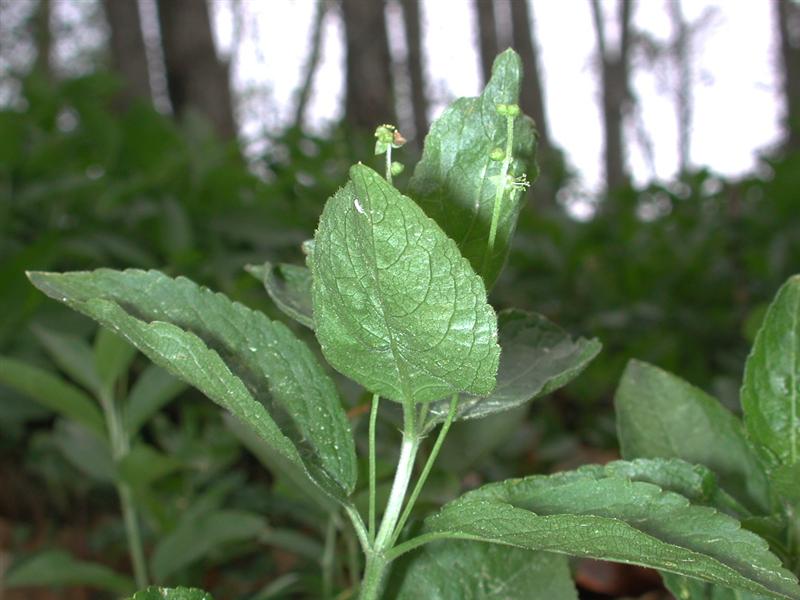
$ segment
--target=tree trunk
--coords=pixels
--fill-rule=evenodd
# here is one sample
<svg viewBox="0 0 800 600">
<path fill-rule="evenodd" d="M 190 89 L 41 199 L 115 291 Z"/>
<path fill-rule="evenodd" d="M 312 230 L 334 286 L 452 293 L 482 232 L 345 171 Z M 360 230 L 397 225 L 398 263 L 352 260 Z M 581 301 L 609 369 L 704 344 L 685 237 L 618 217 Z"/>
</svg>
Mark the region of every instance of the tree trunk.
<svg viewBox="0 0 800 600">
<path fill-rule="evenodd" d="M 520 106 L 523 112 L 534 118 L 539 135 L 539 148 L 546 152 L 550 146 L 550 139 L 543 94 L 543 84 L 539 69 L 538 51 L 530 15 L 528 0 L 517 0 L 511 2 L 512 38 L 514 47 L 519 54 L 522 60 L 524 75 L 520 97 Z"/>
<path fill-rule="evenodd" d="M 235 138 L 236 130 L 229 84 L 228 67 L 217 58 L 210 22 L 208 8 L 205 0 L 157 0 L 158 12 L 166 71 L 168 92 L 175 115 L 181 116 L 190 111 L 196 111 L 208 119 L 220 136 L 227 139 Z"/>
<path fill-rule="evenodd" d="M 800 5 L 790 0 L 775 0 L 776 15 L 780 40 L 781 65 L 783 70 L 783 89 L 785 136 L 784 148 L 790 152 L 800 152 Z"/>
<path fill-rule="evenodd" d="M 323 28 L 325 18 L 329 5 L 325 0 L 318 0 L 312 28 L 312 32 L 310 50 L 307 62 L 304 69 L 304 79 L 301 85 L 298 89 L 295 109 L 294 124 L 295 128 L 301 128 L 302 126 L 315 74 L 319 63 Z"/>
<path fill-rule="evenodd" d="M 630 44 L 631 0 L 618 0 L 618 14 L 620 37 L 617 50 L 613 51 L 607 46 L 603 22 L 602 10 L 598 0 L 592 0 L 591 4 L 598 45 L 600 63 L 605 144 L 604 149 L 606 188 L 608 192 L 628 186 L 630 179 L 625 160 L 624 119 L 628 111 L 631 97 L 629 82 L 629 52 Z"/>
<path fill-rule="evenodd" d="M 495 0 L 473 0 L 475 12 L 475 16 L 477 23 L 480 59 L 484 87 L 490 78 L 493 62 L 500 50 L 497 33 L 497 25 L 495 15 Z"/>
<path fill-rule="evenodd" d="M 52 32 L 50 26 L 50 22 L 52 10 L 51 0 L 40 0 L 33 16 L 32 27 L 36 50 L 36 58 L 34 66 L 37 72 L 48 79 L 52 78 L 52 62 L 51 58 L 52 44 Z"/>
<path fill-rule="evenodd" d="M 428 106 L 426 94 L 426 85 L 423 56 L 420 9 L 420 0 L 401 0 L 405 27 L 406 40 L 408 51 L 408 66 L 411 89 L 411 100 L 414 118 L 415 135 L 414 136 L 415 144 L 418 148 L 422 148 L 422 141 L 428 130 L 428 120 L 427 116 Z"/>
<path fill-rule="evenodd" d="M 346 119 L 351 126 L 364 131 L 372 131 L 380 124 L 395 121 L 391 62 L 389 49 L 383 0 L 342 0 L 342 7 L 346 38 Z"/>
<path fill-rule="evenodd" d="M 668 6 L 674 32 L 673 53 L 678 79 L 675 95 L 678 130 L 679 171 L 684 174 L 689 167 L 690 155 L 690 138 L 692 115 L 691 33 L 689 25 L 684 17 L 680 0 L 673 0 Z"/>
<path fill-rule="evenodd" d="M 140 20 L 138 0 L 103 0 L 103 5 L 110 30 L 110 45 L 112 65 L 116 73 L 120 75 L 124 83 L 124 88 L 120 96 L 123 107 L 129 106 L 136 100 L 151 101 L 151 92 L 146 52 Z"/>
</svg>

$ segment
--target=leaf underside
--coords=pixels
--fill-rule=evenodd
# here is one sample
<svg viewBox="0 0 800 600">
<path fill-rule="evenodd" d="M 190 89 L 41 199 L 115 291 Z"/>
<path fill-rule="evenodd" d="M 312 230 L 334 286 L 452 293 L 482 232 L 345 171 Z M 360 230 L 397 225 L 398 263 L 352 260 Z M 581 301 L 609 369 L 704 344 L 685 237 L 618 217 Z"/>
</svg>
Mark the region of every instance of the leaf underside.
<svg viewBox="0 0 800 600">
<path fill-rule="evenodd" d="M 531 400 L 544 396 L 565 385 L 580 374 L 597 355 L 602 347 L 597 339 L 571 338 L 567 332 L 540 315 L 516 310 L 507 310 L 498 313 L 499 341 L 501 350 L 496 387 L 488 397 L 481 397 L 461 395 L 455 420 L 477 419 L 515 408 Z M 433 425 L 446 419 L 450 401 L 444 400 L 431 404 L 429 425 Z"/>
<path fill-rule="evenodd" d="M 314 323 L 323 354 L 331 365 L 372 392 L 397 402 L 431 402 L 462 391 L 486 395 L 494 388 L 499 354 L 495 311 L 487 303 L 484 285 L 450 239 L 412 200 L 404 196 L 371 169 L 359 164 L 350 169 L 351 181 L 326 203 L 315 238 L 315 249 L 309 260 L 313 279 Z"/>
<path fill-rule="evenodd" d="M 640 565 L 778 598 L 800 598 L 800 588 L 794 575 L 783 568 L 778 558 L 771 554 L 765 540 L 741 528 L 740 522 L 709 507 L 692 505 L 685 497 L 647 482 L 620 476 L 621 463 L 613 463 L 610 467 L 592 466 L 550 476 L 534 476 L 484 486 L 447 505 L 426 520 L 424 530 L 430 534 L 428 539 L 450 538 L 482 540 L 524 548 Z"/>
<path fill-rule="evenodd" d="M 260 281 L 261 281 L 271 299 L 282 312 L 301 324 L 313 330 L 314 328 L 311 294 L 312 285 L 311 274 L 308 268 L 302 266 L 287 264 L 274 265 L 267 261 L 263 265 L 250 265 L 245 269 Z"/>
</svg>

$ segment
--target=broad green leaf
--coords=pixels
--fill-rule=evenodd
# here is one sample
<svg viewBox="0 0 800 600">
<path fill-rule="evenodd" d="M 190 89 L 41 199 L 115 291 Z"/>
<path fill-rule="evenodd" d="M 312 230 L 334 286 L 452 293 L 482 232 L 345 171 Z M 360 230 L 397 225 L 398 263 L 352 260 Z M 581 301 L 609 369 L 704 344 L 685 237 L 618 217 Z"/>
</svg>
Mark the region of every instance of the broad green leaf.
<svg viewBox="0 0 800 600">
<path fill-rule="evenodd" d="M 316 233 L 315 249 L 309 261 L 313 277 L 313 303 L 317 337 L 328 363 L 372 392 L 398 402 L 430 402 L 462 391 L 486 396 L 494 387 L 499 355 L 496 316 L 486 301 L 485 287 L 450 239 L 412 200 L 404 196 L 371 169 L 359 164 L 350 169 L 351 181 L 327 202 Z"/>
<path fill-rule="evenodd" d="M 429 539 L 449 538 L 482 540 L 534 550 L 541 550 L 640 565 L 778 598 L 800 598 L 800 588 L 794 575 L 783 568 L 778 558 L 770 553 L 764 540 L 741 527 L 738 521 L 709 507 L 693 505 L 684 497 L 647 482 L 619 476 L 620 463 L 608 470 L 595 466 L 549 476 L 534 476 L 486 485 L 447 505 L 424 522 Z"/>
<path fill-rule="evenodd" d="M 527 600 L 534 598 L 553 600 L 577 600 L 578 596 L 571 577 L 566 557 L 549 553 L 471 541 L 450 540 L 432 543 L 404 557 L 393 566 L 386 596 L 387 600 L 492 600 L 500 598 L 507 600 Z"/>
<path fill-rule="evenodd" d="M 75 420 L 103 438 L 106 434 L 104 418 L 96 403 L 83 391 L 48 371 L 12 358 L 0 356 L 0 383 L 28 396 L 40 404 L 69 419 Z"/>
<path fill-rule="evenodd" d="M 266 522 L 262 517 L 248 512 L 233 510 L 220 510 L 182 520 L 174 531 L 163 537 L 154 550 L 150 563 L 155 580 L 162 582 L 167 580 L 171 575 L 208 555 L 226 544 L 256 539 L 266 529 Z"/>
<path fill-rule="evenodd" d="M 173 588 L 155 587 L 153 586 L 134 594 L 129 600 L 213 600 L 213 597 L 208 593 L 200 589 L 183 587 Z"/>
<path fill-rule="evenodd" d="M 615 395 L 615 404 L 621 452 L 624 458 L 649 457 L 679 458 L 688 462 L 703 464 L 717 474 L 722 487 L 750 509 L 763 513 L 769 509 L 768 488 L 765 475 L 758 459 L 746 440 L 740 420 L 709 395 L 674 375 L 646 363 L 632 360 L 628 364 Z"/>
<path fill-rule="evenodd" d="M 249 425 L 284 458 L 306 470 L 318 484 L 334 497 L 343 498 L 354 489 L 356 474 L 354 444 L 347 419 L 334 386 L 310 350 L 283 325 L 184 278 L 173 279 L 155 271 L 128 270 L 123 272 L 102 269 L 97 271 L 60 274 L 30 273 L 31 281 L 48 295 L 91 317 L 124 337 L 157 364 L 194 386 Z M 276 419 L 289 436 L 282 434 Z"/>
<path fill-rule="evenodd" d="M 32 330 L 42 344 L 50 357 L 61 370 L 87 389 L 98 395 L 102 391 L 102 385 L 100 376 L 95 366 L 94 353 L 88 343 L 80 337 L 37 327 Z"/>
<path fill-rule="evenodd" d="M 104 328 L 100 328 L 95 338 L 93 349 L 95 368 L 103 388 L 110 389 L 119 377 L 126 373 L 136 355 L 136 349 L 119 336 Z"/>
<path fill-rule="evenodd" d="M 141 374 L 131 388 L 125 406 L 125 426 L 129 436 L 133 437 L 146 422 L 162 408 L 187 388 L 186 384 L 155 364 L 150 364 Z"/>
<path fill-rule="evenodd" d="M 507 310 L 498 314 L 499 342 L 501 350 L 496 387 L 488 397 L 465 396 L 460 399 L 456 420 L 479 419 L 498 412 L 509 410 L 558 389 L 579 375 L 601 350 L 601 344 L 597 339 L 571 338 L 567 332 L 540 315 L 516 310 Z M 436 417 L 430 420 L 431 425 L 440 422 L 446 417 L 449 406 L 449 399 L 431 404 L 431 413 Z"/>
<path fill-rule="evenodd" d="M 305 326 L 313 330 L 314 326 L 311 296 L 312 283 L 310 270 L 306 267 L 287 264 L 273 265 L 266 261 L 263 265 L 247 265 L 246 270 L 262 282 L 267 292 L 278 308 L 288 316 Z"/>
<path fill-rule="evenodd" d="M 665 585 L 677 600 L 765 600 L 765 596 L 739 590 L 732 589 L 668 573 L 663 573 L 662 578 Z"/>
<path fill-rule="evenodd" d="M 800 275 L 794 275 L 782 286 L 768 310 L 746 363 L 741 396 L 746 428 L 751 439 L 764 449 L 764 458 L 775 467 L 781 464 L 797 464 L 800 460 Z"/>
<path fill-rule="evenodd" d="M 494 249 L 490 253 L 487 244 L 501 165 L 489 157 L 494 148 L 505 149 L 507 134 L 507 119 L 497 113 L 497 103 L 518 103 L 522 69 L 521 60 L 513 50 L 507 50 L 496 58 L 489 83 L 480 97 L 460 98 L 435 121 L 425 139 L 423 154 L 409 183 L 409 193 L 458 245 L 462 253 L 483 278 L 488 289 L 492 287 L 504 264 L 525 194 L 518 190 L 506 192 L 501 210 Z M 535 179 L 535 128 L 532 120 L 521 114 L 514 122 L 513 158 L 508 173 L 514 177 L 526 174 L 530 180 Z"/>
<path fill-rule="evenodd" d="M 3 581 L 4 585 L 9 588 L 28 586 L 52 586 L 57 587 L 86 586 L 111 592 L 117 594 L 130 594 L 135 586 L 131 579 L 116 572 L 104 565 L 96 563 L 80 560 L 63 551 L 52 550 L 40 553 L 11 568 Z"/>
</svg>

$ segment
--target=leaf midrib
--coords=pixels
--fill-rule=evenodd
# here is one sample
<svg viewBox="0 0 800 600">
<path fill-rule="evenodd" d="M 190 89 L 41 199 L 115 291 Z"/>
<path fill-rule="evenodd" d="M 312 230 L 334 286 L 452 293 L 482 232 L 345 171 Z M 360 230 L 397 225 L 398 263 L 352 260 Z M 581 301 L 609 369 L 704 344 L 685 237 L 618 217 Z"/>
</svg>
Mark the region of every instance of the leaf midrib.
<svg viewBox="0 0 800 600">
<path fill-rule="evenodd" d="M 378 292 L 377 301 L 379 305 L 381 318 L 388 336 L 391 353 L 401 384 L 404 402 L 412 402 L 413 396 L 408 384 L 408 375 L 399 359 L 399 350 L 387 318 L 387 309 L 383 301 L 384 296 L 380 278 L 380 270 L 377 264 L 377 251 L 375 245 L 375 224 L 373 220 L 373 211 L 371 194 L 367 188 L 367 183 L 362 173 L 361 178 L 362 184 L 367 192 L 364 198 L 368 205 L 365 211 L 369 224 L 369 234 L 370 248 L 372 253 L 370 265 L 374 270 L 374 280 Z M 354 195 L 357 201 L 357 189 L 353 189 Z"/>
</svg>

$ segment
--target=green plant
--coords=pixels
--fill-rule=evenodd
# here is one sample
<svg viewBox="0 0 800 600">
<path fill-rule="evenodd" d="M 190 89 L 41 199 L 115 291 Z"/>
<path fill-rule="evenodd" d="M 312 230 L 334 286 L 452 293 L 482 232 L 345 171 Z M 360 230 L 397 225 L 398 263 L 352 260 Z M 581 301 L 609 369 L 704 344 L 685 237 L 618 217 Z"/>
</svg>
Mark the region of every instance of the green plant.
<svg viewBox="0 0 800 600">
<path fill-rule="evenodd" d="M 414 508 L 452 423 L 506 411 L 556 389 L 575 377 L 600 350 L 597 340 L 574 339 L 541 316 L 512 310 L 496 314 L 486 299 L 505 262 L 527 184 L 526 174 L 534 175 L 535 131 L 531 119 L 519 114 L 520 61 L 510 50 L 496 60 L 491 80 L 480 97 L 459 99 L 432 127 L 405 196 L 390 183 L 393 163 L 388 155 L 386 179 L 361 163 L 350 169 L 350 181 L 327 202 L 313 241 L 304 245 L 308 267 L 252 268 L 288 315 L 313 328 L 325 361 L 373 395 L 368 428 L 366 510 L 358 509 L 358 465 L 354 439 L 335 385 L 313 351 L 282 324 L 181 277 L 174 279 L 156 271 L 30 272 L 29 278 L 40 290 L 123 336 L 149 358 L 226 408 L 296 484 L 349 520 L 362 550 L 346 568 L 360 581 L 360 598 L 436 596 L 461 597 L 464 589 L 513 597 L 528 597 L 533 586 L 552 598 L 576 598 L 565 555 L 584 556 L 643 565 L 717 584 L 777 598 L 800 598 L 796 579 L 757 535 L 742 529 L 735 519 L 701 505 L 714 481 L 686 462 L 660 459 L 625 461 L 547 476 L 533 476 L 486 485 L 449 502 L 423 520 L 412 519 Z M 402 411 L 402 439 L 394 476 L 381 517 L 378 512 L 376 435 L 381 397 L 391 402 L 386 416 Z M 437 426 L 441 428 L 412 487 L 418 453 Z M 323 580 L 331 582 L 332 549 L 323 563 Z M 529 563 L 537 566 L 516 578 L 516 570 Z M 461 578 L 454 582 L 449 565 L 459 566 Z M 377 150 L 389 150 L 393 143 L 380 139 Z M 177 599 L 202 592 L 172 592 Z"/>
<path fill-rule="evenodd" d="M 746 363 L 740 396 L 743 421 L 706 393 L 675 376 L 649 364 L 633 361 L 627 367 L 616 395 L 619 436 L 624 457 L 679 459 L 699 465 L 694 468 L 712 483 L 699 502 L 740 519 L 744 526 L 760 534 L 789 569 L 800 572 L 800 369 L 800 276 L 793 276 L 782 287 L 767 311 Z M 665 582 L 678 598 L 728 597 L 714 586 L 666 573 Z"/>
</svg>

